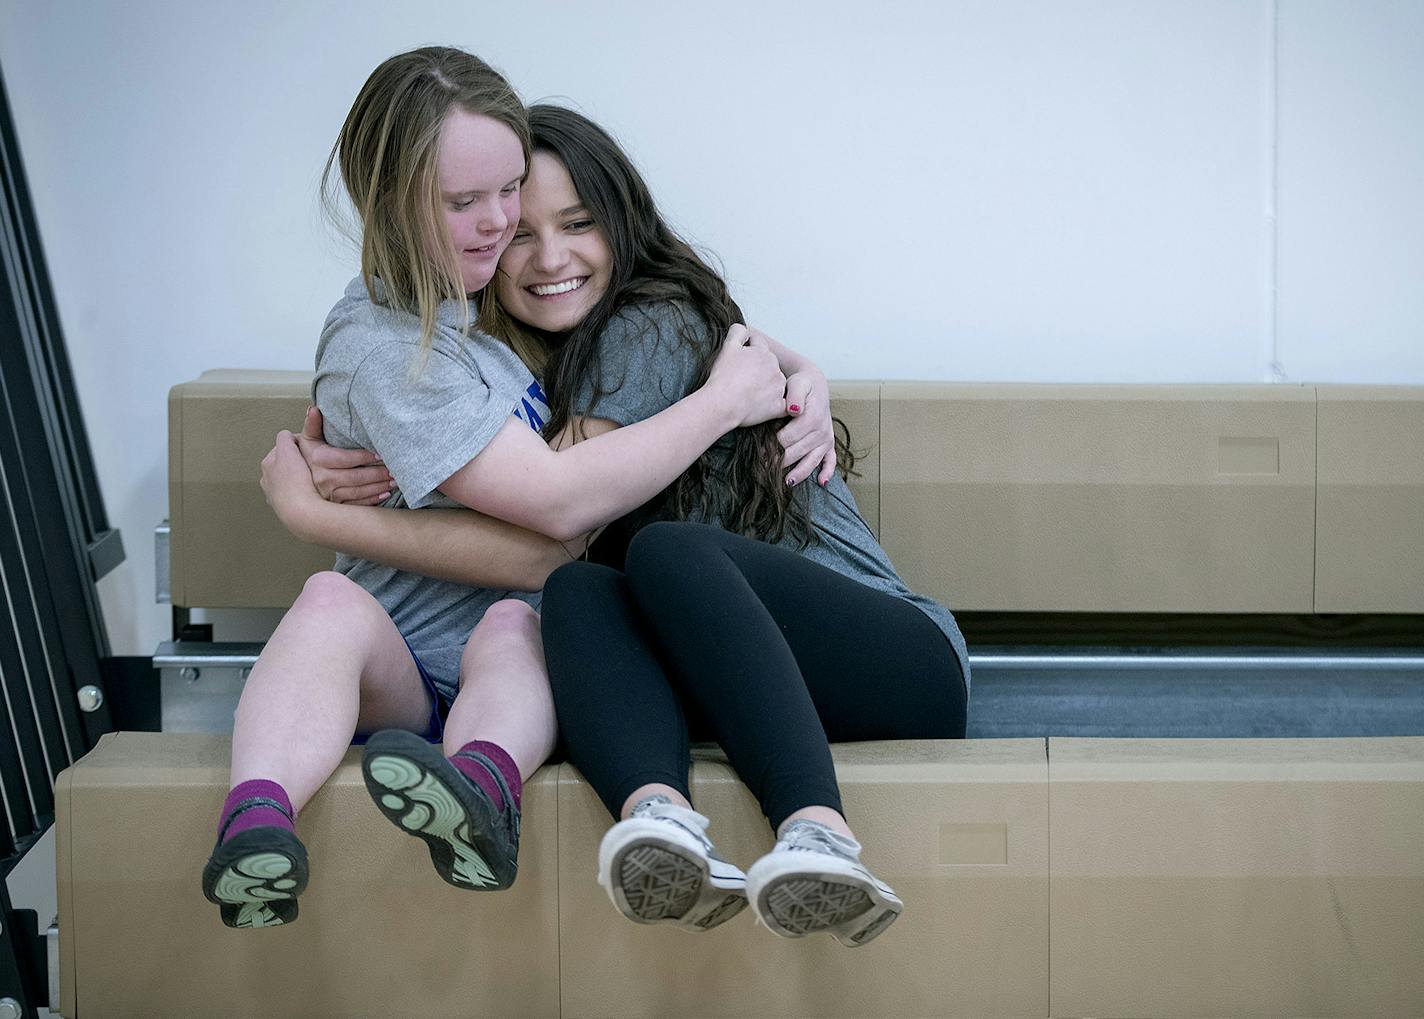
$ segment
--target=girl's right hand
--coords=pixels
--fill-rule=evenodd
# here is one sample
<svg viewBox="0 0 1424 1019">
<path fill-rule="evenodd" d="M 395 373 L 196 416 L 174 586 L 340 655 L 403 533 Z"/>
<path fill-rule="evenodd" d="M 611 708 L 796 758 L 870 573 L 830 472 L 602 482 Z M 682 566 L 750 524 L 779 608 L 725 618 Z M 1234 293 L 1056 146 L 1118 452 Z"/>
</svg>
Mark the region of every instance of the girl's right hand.
<svg viewBox="0 0 1424 1019">
<path fill-rule="evenodd" d="M 781 371 L 776 357 L 763 340 L 751 335 L 747 327 L 741 324 L 732 324 L 710 371 L 705 388 L 721 397 L 734 420 L 733 428 L 749 426 L 786 416 L 785 399 L 786 377 Z"/>
<path fill-rule="evenodd" d="M 322 509 L 324 502 L 314 487 L 310 473 L 298 450 L 295 436 L 284 430 L 277 434 L 274 446 L 261 462 L 261 486 L 266 500 L 288 531 L 301 540 L 309 540 L 307 526 L 312 515 Z"/>
<path fill-rule="evenodd" d="M 307 408 L 302 434 L 296 437 L 296 443 L 310 471 L 313 483 L 323 498 L 330 502 L 370 506 L 384 504 L 394 489 L 394 480 L 376 453 L 359 449 L 344 449 L 326 444 L 323 437 L 324 424 L 321 413 L 314 407 Z"/>
</svg>

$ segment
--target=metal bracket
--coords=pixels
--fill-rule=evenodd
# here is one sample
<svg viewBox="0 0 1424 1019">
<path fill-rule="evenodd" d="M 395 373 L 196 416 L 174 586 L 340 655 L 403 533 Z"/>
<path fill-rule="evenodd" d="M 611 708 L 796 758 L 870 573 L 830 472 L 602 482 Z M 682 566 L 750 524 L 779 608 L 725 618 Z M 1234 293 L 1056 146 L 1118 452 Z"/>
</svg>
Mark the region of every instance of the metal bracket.
<svg viewBox="0 0 1424 1019">
<path fill-rule="evenodd" d="M 60 977 L 60 935 L 58 917 L 56 916 L 47 929 L 45 939 L 47 947 L 48 973 L 48 1004 L 57 1015 L 61 998 Z"/>
<path fill-rule="evenodd" d="M 169 519 L 164 519 L 154 529 L 155 579 L 155 595 L 157 604 L 169 604 L 171 600 L 171 563 L 170 540 L 171 531 Z"/>
<path fill-rule="evenodd" d="M 235 709 L 249 670 L 255 663 L 264 645 L 256 642 L 210 642 L 186 640 L 160 643 L 151 661 L 159 673 L 161 729 L 168 731 L 230 733 Z"/>
<path fill-rule="evenodd" d="M 171 604 L 171 550 L 170 543 L 171 533 L 170 520 L 164 519 L 154 529 L 155 600 L 159 604 Z M 173 641 L 211 643 L 213 639 L 213 625 L 209 623 L 196 624 L 191 621 L 190 608 L 174 606 L 172 610 L 172 629 Z"/>
<path fill-rule="evenodd" d="M 209 623 L 196 624 L 191 622 L 190 609 L 176 606 L 172 610 L 174 642 L 208 644 L 213 644 L 213 624 Z"/>
<path fill-rule="evenodd" d="M 110 528 L 99 533 L 87 546 L 87 554 L 92 578 L 97 581 L 105 576 L 124 561 L 125 555 L 120 532 L 117 528 Z"/>
</svg>

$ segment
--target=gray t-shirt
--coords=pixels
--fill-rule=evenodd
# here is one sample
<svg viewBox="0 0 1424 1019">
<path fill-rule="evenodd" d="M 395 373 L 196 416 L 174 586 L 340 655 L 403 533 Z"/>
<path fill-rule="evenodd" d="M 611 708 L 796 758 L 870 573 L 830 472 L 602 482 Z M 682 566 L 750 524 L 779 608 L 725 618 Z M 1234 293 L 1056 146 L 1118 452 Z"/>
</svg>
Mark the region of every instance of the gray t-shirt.
<svg viewBox="0 0 1424 1019">
<path fill-rule="evenodd" d="M 325 441 L 338 447 L 371 449 L 381 456 L 400 490 L 386 505 L 412 508 L 460 506 L 436 488 L 482 451 L 513 413 L 538 433 L 549 416 L 548 404 L 535 378 L 508 346 L 478 331 L 462 334 L 458 301 L 442 302 L 431 349 L 422 366 L 419 345 L 419 319 L 372 302 L 360 278 L 353 281 L 327 318 L 317 350 L 313 400 L 325 419 Z M 467 587 L 340 554 L 334 568 L 368 590 L 389 614 L 438 687 L 451 697 L 458 688 L 459 659 L 471 630 L 493 602 L 512 595 L 538 607 L 538 594 Z"/>
<path fill-rule="evenodd" d="M 572 404 L 578 414 L 627 425 L 645 419 L 669 407 L 693 389 L 696 354 L 678 335 L 685 315 L 694 328 L 706 331 L 702 320 L 683 304 L 659 303 L 627 307 L 612 318 L 599 339 L 599 387 L 603 392 L 595 401 L 593 381 L 584 383 Z M 809 484 L 809 514 L 819 540 L 803 549 L 789 536 L 779 543 L 836 572 L 917 606 L 942 630 L 953 649 L 968 685 L 969 665 L 965 641 L 949 610 L 933 600 L 910 591 L 898 576 L 883 549 L 859 513 L 855 500 L 840 473 L 824 486 Z M 725 437 L 712 449 L 724 456 L 731 445 Z"/>
</svg>

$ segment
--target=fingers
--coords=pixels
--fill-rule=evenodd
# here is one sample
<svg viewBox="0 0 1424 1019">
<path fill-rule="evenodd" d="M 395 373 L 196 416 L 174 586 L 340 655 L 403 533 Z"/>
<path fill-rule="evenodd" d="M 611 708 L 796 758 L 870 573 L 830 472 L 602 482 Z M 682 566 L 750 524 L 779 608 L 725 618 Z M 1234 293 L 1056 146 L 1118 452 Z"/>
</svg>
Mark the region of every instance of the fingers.
<svg viewBox="0 0 1424 1019">
<path fill-rule="evenodd" d="M 795 444 L 816 433 L 818 427 L 815 421 L 801 414 L 790 419 L 777 433 L 777 438 L 784 450 L 788 450 Z"/>
<path fill-rule="evenodd" d="M 797 460 L 795 467 L 787 474 L 785 480 L 788 485 L 793 486 L 814 476 L 818 485 L 826 486 L 834 475 L 837 462 L 837 456 L 833 443 L 830 447 L 818 446 Z M 783 466 L 789 464 L 792 458 L 788 455 L 783 462 Z"/>
<path fill-rule="evenodd" d="M 801 414 L 808 404 L 812 394 L 813 386 L 812 380 L 804 373 L 796 373 L 788 379 L 786 398 L 786 413 L 792 417 Z"/>
<path fill-rule="evenodd" d="M 814 454 L 816 458 L 816 465 L 819 466 L 820 460 L 824 455 L 826 446 L 826 439 L 824 435 L 813 433 L 808 433 L 784 448 L 783 459 L 783 467 L 800 461 Z M 804 473 L 809 475 L 814 468 L 810 468 Z"/>
<path fill-rule="evenodd" d="M 372 499 L 377 503 L 382 502 L 391 495 L 391 485 L 384 483 L 357 485 L 349 485 L 333 489 L 327 498 L 329 502 L 345 504 L 347 503 L 370 504 Z"/>
<path fill-rule="evenodd" d="M 730 327 L 724 341 L 724 346 L 746 346 L 749 335 L 749 331 L 745 325 L 738 323 L 734 323 Z"/>
<path fill-rule="evenodd" d="M 805 456 L 799 459 L 794 467 L 786 476 L 786 484 L 793 486 L 811 477 L 822 465 L 825 454 L 824 448 L 818 446 Z"/>
<path fill-rule="evenodd" d="M 302 434 L 306 438 L 316 441 L 324 441 L 324 422 L 321 412 L 314 406 L 309 406 L 305 415 Z"/>
<path fill-rule="evenodd" d="M 371 489 L 375 486 L 384 486 L 388 491 L 392 485 L 392 478 L 383 466 L 376 466 L 341 470 L 330 470 L 314 466 L 313 476 L 320 474 L 322 478 L 329 481 L 329 486 L 334 492 L 340 490 Z"/>
<path fill-rule="evenodd" d="M 377 454 L 363 449 L 344 449 L 326 444 L 318 440 L 313 440 L 304 434 L 296 443 L 311 466 L 336 470 L 363 468 L 379 464 L 379 471 L 386 472 L 382 462 Z"/>
</svg>

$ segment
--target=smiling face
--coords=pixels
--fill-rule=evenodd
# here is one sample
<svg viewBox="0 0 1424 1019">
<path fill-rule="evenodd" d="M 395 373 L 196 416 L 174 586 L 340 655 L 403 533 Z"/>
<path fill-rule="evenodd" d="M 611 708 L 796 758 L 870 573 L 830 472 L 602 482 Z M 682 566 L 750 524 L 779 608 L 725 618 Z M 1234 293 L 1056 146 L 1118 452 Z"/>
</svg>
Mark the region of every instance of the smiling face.
<svg viewBox="0 0 1424 1019">
<path fill-rule="evenodd" d="M 488 116 L 473 114 L 454 106 L 442 123 L 436 159 L 436 170 L 441 206 L 466 293 L 471 295 L 486 286 L 494 275 L 498 261 L 514 234 L 520 215 L 520 180 L 524 172 L 523 150 L 518 136 L 507 125 Z"/>
<path fill-rule="evenodd" d="M 584 206 L 564 165 L 550 153 L 537 150 L 531 158 L 530 173 L 523 187 L 519 224 L 500 264 L 495 286 L 501 305 L 510 315 L 530 326 L 548 332 L 567 332 L 584 319 L 608 289 L 613 266 L 612 252 L 603 233 Z"/>
</svg>

